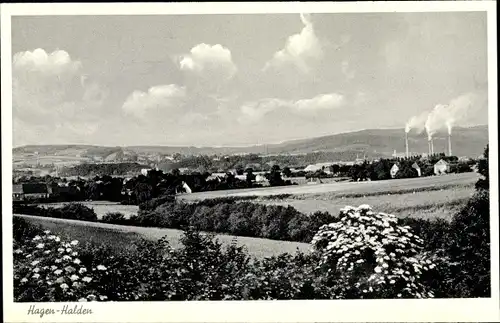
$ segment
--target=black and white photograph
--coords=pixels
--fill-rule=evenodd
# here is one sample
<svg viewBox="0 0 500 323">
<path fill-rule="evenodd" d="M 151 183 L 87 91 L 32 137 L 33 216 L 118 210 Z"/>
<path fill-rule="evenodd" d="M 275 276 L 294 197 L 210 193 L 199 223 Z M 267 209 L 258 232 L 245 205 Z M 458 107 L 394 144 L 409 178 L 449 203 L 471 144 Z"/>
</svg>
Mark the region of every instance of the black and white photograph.
<svg viewBox="0 0 500 323">
<path fill-rule="evenodd" d="M 494 2 L 482 1 L 457 10 L 409 10 L 401 3 L 375 10 L 325 10 L 300 2 L 288 12 L 285 2 L 271 11 L 256 10 L 215 10 L 179 13 L 164 3 L 164 11 L 147 14 L 134 9 L 103 12 L 51 12 L 47 4 L 43 14 L 10 12 L 2 5 L 2 155 L 4 246 L 4 300 L 24 310 L 18 316 L 30 320 L 86 320 L 94 306 L 127 302 L 122 311 L 153 301 L 155 305 L 178 303 L 230 304 L 234 301 L 290 301 L 321 300 L 342 301 L 480 299 L 498 302 L 498 245 L 498 187 L 496 42 Z"/>
</svg>

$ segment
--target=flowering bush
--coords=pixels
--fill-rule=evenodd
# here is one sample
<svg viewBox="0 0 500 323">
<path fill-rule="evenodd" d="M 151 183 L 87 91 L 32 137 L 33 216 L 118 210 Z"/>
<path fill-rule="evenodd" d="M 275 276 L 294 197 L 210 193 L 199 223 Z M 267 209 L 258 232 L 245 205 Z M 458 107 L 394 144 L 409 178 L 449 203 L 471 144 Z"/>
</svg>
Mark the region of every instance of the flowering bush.
<svg viewBox="0 0 500 323">
<path fill-rule="evenodd" d="M 398 225 L 395 216 L 383 213 L 374 213 L 369 206 L 363 205 L 357 208 L 349 207 L 342 209 L 337 222 L 322 226 L 313 239 L 312 243 L 316 251 L 322 255 L 318 266 L 325 269 L 328 276 L 334 278 L 337 283 L 333 292 L 336 298 L 421 298 L 434 297 L 433 293 L 420 281 L 423 273 L 436 267 L 428 254 L 422 252 L 422 240 L 411 232 L 410 227 Z"/>
<path fill-rule="evenodd" d="M 33 237 L 22 243 L 14 240 L 14 290 L 17 301 L 63 301 L 76 300 L 83 301 L 106 300 L 107 296 L 94 293 L 95 289 L 92 283 L 97 277 L 102 276 L 101 272 L 105 272 L 107 268 L 101 265 L 94 268 L 87 268 L 79 258 L 78 241 L 64 241 L 58 236 L 54 235 L 49 231 L 45 231 L 41 234 Z"/>
</svg>

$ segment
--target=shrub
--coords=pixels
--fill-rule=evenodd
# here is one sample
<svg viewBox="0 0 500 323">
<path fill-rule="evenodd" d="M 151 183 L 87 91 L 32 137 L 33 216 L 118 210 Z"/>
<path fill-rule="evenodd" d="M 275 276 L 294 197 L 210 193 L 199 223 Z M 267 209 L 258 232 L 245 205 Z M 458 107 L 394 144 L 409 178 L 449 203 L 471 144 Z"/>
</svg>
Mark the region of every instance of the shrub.
<svg viewBox="0 0 500 323">
<path fill-rule="evenodd" d="M 86 221 L 97 221 L 97 216 L 94 210 L 80 203 L 71 203 L 66 205 L 59 209 L 62 214 L 64 218 L 71 219 Z"/>
<path fill-rule="evenodd" d="M 480 159 L 478 163 L 478 172 L 482 177 L 477 181 L 476 185 L 476 189 L 489 189 L 489 145 L 487 145 L 484 151 L 484 158 Z"/>
<path fill-rule="evenodd" d="M 105 223 L 116 224 L 125 225 L 123 224 L 128 224 L 129 221 L 128 220 L 122 213 L 118 212 L 109 212 L 105 214 L 101 220 L 101 221 Z"/>
<path fill-rule="evenodd" d="M 476 193 L 462 210 L 455 215 L 451 223 L 450 238 L 450 246 L 448 252 L 452 261 L 457 264 L 458 270 L 455 272 L 454 283 L 457 293 L 461 297 L 490 297 L 491 291 L 490 260 L 490 224 L 489 191 L 481 189 Z"/>
<path fill-rule="evenodd" d="M 414 234 L 421 238 L 423 242 L 423 248 L 428 251 L 432 251 L 441 250 L 447 247 L 450 241 L 450 224 L 448 221 L 441 219 L 437 219 L 429 220 L 418 218 L 405 218 L 403 219 L 399 219 L 399 223 L 403 225 L 410 226 L 412 229 Z"/>
<path fill-rule="evenodd" d="M 37 235 L 30 239 L 25 239 L 21 242 L 14 240 L 14 293 L 16 301 L 23 302 L 43 301 L 48 302 L 52 301 L 91 300 L 106 300 L 107 296 L 96 293 L 91 282 L 95 276 L 100 276 L 100 271 L 105 271 L 106 267 L 101 265 L 96 267 L 86 267 L 78 257 L 78 241 L 74 240 L 70 242 L 64 241 L 58 236 L 53 235 L 48 231 L 44 231 L 42 235 Z"/>
<path fill-rule="evenodd" d="M 168 195 L 152 199 L 142 203 L 139 205 L 139 209 L 142 210 L 153 210 L 157 207 L 168 202 L 172 202 L 175 201 L 175 196 L 169 195 Z"/>
<path fill-rule="evenodd" d="M 421 279 L 422 273 L 432 269 L 436 266 L 422 250 L 422 240 L 411 232 L 410 227 L 399 226 L 396 218 L 392 215 L 372 212 L 369 206 L 363 205 L 358 208 L 347 207 L 342 210 L 339 218 L 336 222 L 322 226 L 311 242 L 321 256 L 319 265 L 325 269 L 325 273 L 337 281 L 334 292 L 336 298 L 422 298 L 433 297 L 433 293 L 423 284 Z"/>
<path fill-rule="evenodd" d="M 29 223 L 23 218 L 14 215 L 13 220 L 13 237 L 14 241 L 23 241 L 23 239 L 30 239 L 34 237 L 43 233 L 43 229 L 39 226 L 35 226 Z"/>
<path fill-rule="evenodd" d="M 324 292 L 327 288 L 316 274 L 315 269 L 318 260 L 312 255 L 305 255 L 297 251 L 297 255 L 283 254 L 267 258 L 261 261 L 255 261 L 252 272 L 244 280 L 246 288 L 245 295 L 248 299 L 262 299 L 266 300 L 273 299 L 287 300 L 300 299 L 328 299 L 333 297 L 328 292 Z"/>
</svg>

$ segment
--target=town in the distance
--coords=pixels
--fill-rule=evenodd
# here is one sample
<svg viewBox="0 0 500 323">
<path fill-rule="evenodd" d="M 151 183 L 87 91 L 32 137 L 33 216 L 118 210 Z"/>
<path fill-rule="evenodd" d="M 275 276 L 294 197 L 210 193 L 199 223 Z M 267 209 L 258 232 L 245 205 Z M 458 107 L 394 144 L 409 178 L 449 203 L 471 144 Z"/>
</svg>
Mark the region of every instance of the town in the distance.
<svg viewBox="0 0 500 323">
<path fill-rule="evenodd" d="M 120 191 L 114 193 L 113 200 L 136 199 L 141 193 L 137 184 L 144 181 L 150 170 L 170 175 L 171 180 L 161 189 L 182 193 L 275 186 L 317 184 L 339 181 L 367 181 L 430 176 L 452 173 L 474 172 L 478 159 L 482 158 L 482 150 L 487 143 L 488 131 L 485 125 L 469 128 L 457 128 L 453 136 L 444 134 L 428 141 L 421 135 L 409 136 L 406 131 L 403 139 L 400 130 L 370 130 L 270 145 L 247 147 L 170 147 L 164 146 L 108 147 L 84 145 L 68 145 L 26 146 L 13 149 L 13 165 L 14 201 L 28 199 L 32 197 L 59 200 L 74 199 L 66 195 L 78 194 L 82 200 L 100 200 L 103 193 L 82 194 L 82 183 L 103 186 L 114 178 L 123 177 L 122 183 L 113 186 Z"/>
</svg>

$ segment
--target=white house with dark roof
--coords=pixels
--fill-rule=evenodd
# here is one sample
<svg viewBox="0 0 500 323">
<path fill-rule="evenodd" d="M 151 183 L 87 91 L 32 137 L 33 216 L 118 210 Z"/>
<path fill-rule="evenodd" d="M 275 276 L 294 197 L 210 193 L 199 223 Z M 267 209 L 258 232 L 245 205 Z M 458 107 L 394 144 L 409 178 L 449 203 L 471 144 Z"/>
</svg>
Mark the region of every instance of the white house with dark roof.
<svg viewBox="0 0 500 323">
<path fill-rule="evenodd" d="M 390 172 L 390 174 L 392 178 L 396 178 L 395 177 L 397 174 L 400 168 L 398 164 L 396 163 L 391 167 Z"/>
<path fill-rule="evenodd" d="M 446 161 L 444 159 L 440 159 L 434 166 L 434 174 L 436 175 L 440 175 L 448 173 L 450 169 L 450 164 Z"/>
<path fill-rule="evenodd" d="M 417 162 L 414 162 L 411 167 L 417 171 L 419 178 L 421 175 L 421 169 L 419 165 L 418 166 Z"/>
</svg>

